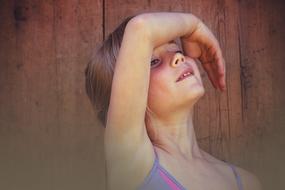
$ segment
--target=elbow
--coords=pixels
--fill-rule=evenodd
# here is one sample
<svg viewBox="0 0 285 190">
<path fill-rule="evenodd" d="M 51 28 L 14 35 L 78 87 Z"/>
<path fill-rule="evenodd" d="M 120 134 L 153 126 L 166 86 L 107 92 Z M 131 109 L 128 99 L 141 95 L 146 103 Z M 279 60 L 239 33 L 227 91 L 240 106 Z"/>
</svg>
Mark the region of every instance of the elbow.
<svg viewBox="0 0 285 190">
<path fill-rule="evenodd" d="M 137 15 L 131 19 L 128 23 L 128 25 L 129 25 L 138 29 L 143 29 L 141 28 L 145 27 L 146 23 L 146 19 L 147 19 L 145 15 L 146 14 L 140 14 L 138 15 Z"/>
<path fill-rule="evenodd" d="M 139 34 L 149 38 L 150 36 L 149 26 L 148 25 L 147 20 L 144 14 L 140 14 L 131 19 L 128 23 L 126 27 L 127 32 L 128 31 L 131 31 L 132 34 Z"/>
</svg>

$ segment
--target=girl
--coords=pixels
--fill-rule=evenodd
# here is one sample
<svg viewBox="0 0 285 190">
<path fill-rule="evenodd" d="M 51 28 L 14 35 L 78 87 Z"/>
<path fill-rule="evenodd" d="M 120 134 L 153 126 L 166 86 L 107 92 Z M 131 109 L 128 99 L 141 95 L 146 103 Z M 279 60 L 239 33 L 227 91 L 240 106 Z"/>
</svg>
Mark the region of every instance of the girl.
<svg viewBox="0 0 285 190">
<path fill-rule="evenodd" d="M 204 95 L 205 91 L 197 65 L 196 58 L 200 61 L 214 87 L 224 92 L 226 86 L 225 81 L 225 65 L 219 43 L 210 30 L 198 18 L 191 14 L 159 12 L 161 13 L 146 13 L 127 18 L 108 38 L 97 52 L 86 68 L 86 84 L 87 94 L 98 111 L 98 115 L 102 123 L 106 127 L 105 134 L 105 152 L 107 167 L 107 185 L 109 190 L 132 190 L 136 189 L 147 190 L 204 190 L 208 189 L 215 190 L 257 190 L 261 189 L 258 179 L 252 174 L 242 169 L 217 159 L 199 148 L 196 137 L 193 124 L 193 109 L 196 102 Z M 181 42 L 181 47 L 177 40 L 178 38 Z"/>
</svg>

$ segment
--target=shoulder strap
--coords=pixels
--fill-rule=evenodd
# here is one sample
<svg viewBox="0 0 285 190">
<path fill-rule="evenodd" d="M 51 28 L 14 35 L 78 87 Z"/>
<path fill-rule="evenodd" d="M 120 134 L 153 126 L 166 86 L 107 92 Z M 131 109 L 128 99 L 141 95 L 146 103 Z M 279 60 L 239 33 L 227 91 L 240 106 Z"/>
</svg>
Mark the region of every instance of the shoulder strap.
<svg viewBox="0 0 285 190">
<path fill-rule="evenodd" d="M 158 155 L 154 147 L 153 149 L 155 153 L 155 159 L 152 167 L 149 173 L 146 177 L 144 181 L 138 189 L 138 190 L 142 190 L 147 188 L 147 186 L 150 182 L 155 174 L 157 170 L 158 164 Z"/>
<path fill-rule="evenodd" d="M 229 164 L 228 165 L 232 168 L 234 174 L 237 181 L 237 183 L 239 190 L 243 190 L 243 188 L 240 175 L 238 173 L 236 170 L 235 166 L 231 164 L 227 162 L 225 162 Z"/>
</svg>

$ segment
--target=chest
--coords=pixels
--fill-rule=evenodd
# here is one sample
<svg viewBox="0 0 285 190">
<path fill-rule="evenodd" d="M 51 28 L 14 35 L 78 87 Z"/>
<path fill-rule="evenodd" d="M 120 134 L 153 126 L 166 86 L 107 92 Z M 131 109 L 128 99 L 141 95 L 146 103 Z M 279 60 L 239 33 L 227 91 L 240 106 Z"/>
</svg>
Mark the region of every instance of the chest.
<svg viewBox="0 0 285 190">
<path fill-rule="evenodd" d="M 212 190 L 229 190 L 227 189 L 235 190 L 239 190 L 233 173 L 231 169 L 227 164 L 223 165 L 208 164 L 198 163 L 192 164 L 186 163 L 180 160 L 175 162 L 169 161 L 161 161 L 160 164 L 166 174 L 170 175 L 181 185 L 186 189 L 197 190 L 211 189 Z"/>
</svg>

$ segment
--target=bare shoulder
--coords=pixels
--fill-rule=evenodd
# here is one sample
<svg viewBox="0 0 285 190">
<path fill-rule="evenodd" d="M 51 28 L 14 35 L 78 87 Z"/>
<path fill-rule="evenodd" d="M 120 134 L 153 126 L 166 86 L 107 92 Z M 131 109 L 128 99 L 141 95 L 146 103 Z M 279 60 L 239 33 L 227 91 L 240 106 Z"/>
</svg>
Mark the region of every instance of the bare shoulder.
<svg viewBox="0 0 285 190">
<path fill-rule="evenodd" d="M 235 166 L 236 169 L 241 178 L 242 183 L 244 187 L 244 190 L 262 190 L 262 187 L 261 182 L 258 177 L 254 174 L 242 168 Z"/>
<path fill-rule="evenodd" d="M 234 166 L 238 174 L 240 175 L 242 183 L 244 190 L 263 190 L 262 187 L 262 185 L 258 177 L 254 174 L 246 170 L 235 165 Z M 224 165 L 228 166 L 224 162 L 218 159 L 201 149 L 200 149 L 203 154 L 207 159 L 209 161 L 215 164 L 220 165 Z"/>
</svg>

